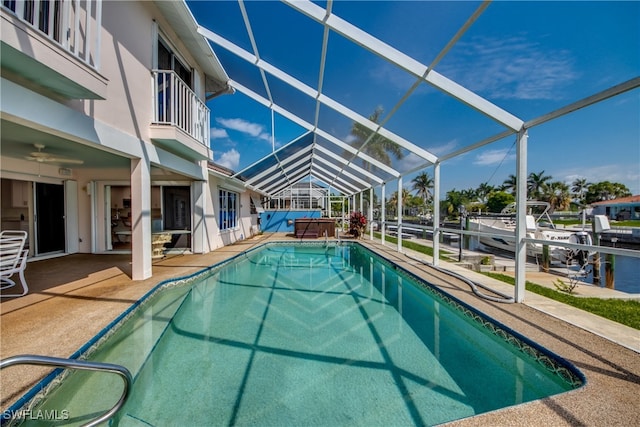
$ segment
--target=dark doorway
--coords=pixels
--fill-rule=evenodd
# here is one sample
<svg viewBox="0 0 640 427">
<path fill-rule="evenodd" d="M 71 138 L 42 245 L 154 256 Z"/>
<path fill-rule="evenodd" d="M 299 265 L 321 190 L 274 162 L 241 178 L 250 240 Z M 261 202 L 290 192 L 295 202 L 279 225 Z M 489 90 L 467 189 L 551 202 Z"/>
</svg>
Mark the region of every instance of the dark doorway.
<svg viewBox="0 0 640 427">
<path fill-rule="evenodd" d="M 63 252 L 65 249 L 65 204 L 64 185 L 41 183 L 35 183 L 35 211 L 36 241 L 36 254 L 38 255 L 56 252 Z"/>
<path fill-rule="evenodd" d="M 173 233 L 171 241 L 164 246 L 168 249 L 176 248 L 191 249 L 191 215 L 190 208 L 191 204 L 190 195 L 190 187 L 163 187 L 163 206 L 164 230 L 174 230 L 172 231 L 184 230 L 186 233 Z"/>
<path fill-rule="evenodd" d="M 190 197 L 190 187 L 163 187 L 163 195 L 164 229 L 166 230 L 191 230 Z"/>
</svg>

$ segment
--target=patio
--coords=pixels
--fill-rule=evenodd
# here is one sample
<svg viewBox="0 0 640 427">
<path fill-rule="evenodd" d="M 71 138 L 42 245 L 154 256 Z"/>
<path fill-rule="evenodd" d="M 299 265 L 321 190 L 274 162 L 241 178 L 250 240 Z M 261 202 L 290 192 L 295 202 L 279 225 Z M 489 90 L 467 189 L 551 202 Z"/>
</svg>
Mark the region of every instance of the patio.
<svg viewBox="0 0 640 427">
<path fill-rule="evenodd" d="M 291 239 L 283 234 L 269 235 L 265 234 L 203 255 L 172 255 L 153 262 L 153 279 L 132 282 L 130 255 L 98 255 L 80 254 L 28 263 L 26 276 L 30 289 L 29 294 L 21 298 L 3 299 L 0 305 L 1 319 L 0 356 L 4 358 L 19 354 L 34 354 L 67 357 L 95 335 L 118 315 L 162 280 L 186 275 L 267 241 Z M 541 302 L 528 293 L 526 303 L 506 305 L 483 300 L 472 294 L 467 285 L 438 273 L 385 246 L 364 239 L 364 244 L 468 303 L 575 364 L 587 376 L 587 385 L 576 391 L 455 422 L 454 425 L 640 425 L 640 414 L 637 409 L 640 392 L 640 358 L 637 352 L 573 325 L 589 313 L 578 316 L 561 305 L 555 307 L 556 316 L 566 314 L 566 321 L 543 313 L 534 307 Z M 2 406 L 4 410 L 38 381 L 49 369 L 30 366 L 18 366 L 3 370 L 0 385 L 3 391 Z M 467 276 L 499 288 L 498 283 L 469 271 Z"/>
</svg>

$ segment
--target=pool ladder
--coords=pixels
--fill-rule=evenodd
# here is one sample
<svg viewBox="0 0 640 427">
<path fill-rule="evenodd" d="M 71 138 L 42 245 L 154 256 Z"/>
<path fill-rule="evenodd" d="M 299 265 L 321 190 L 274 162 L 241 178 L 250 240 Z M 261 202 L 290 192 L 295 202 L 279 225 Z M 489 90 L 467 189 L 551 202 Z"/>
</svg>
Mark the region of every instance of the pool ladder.
<svg viewBox="0 0 640 427">
<path fill-rule="evenodd" d="M 124 388 L 121 396 L 117 403 L 108 411 L 84 425 L 84 427 L 95 426 L 112 418 L 125 403 L 131 391 L 133 381 L 132 376 L 128 369 L 122 366 L 114 364 L 72 359 L 35 355 L 19 355 L 0 360 L 0 369 L 14 365 L 25 364 L 47 366 L 51 366 L 68 369 L 73 369 L 115 373 L 121 377 L 124 383 Z"/>
</svg>

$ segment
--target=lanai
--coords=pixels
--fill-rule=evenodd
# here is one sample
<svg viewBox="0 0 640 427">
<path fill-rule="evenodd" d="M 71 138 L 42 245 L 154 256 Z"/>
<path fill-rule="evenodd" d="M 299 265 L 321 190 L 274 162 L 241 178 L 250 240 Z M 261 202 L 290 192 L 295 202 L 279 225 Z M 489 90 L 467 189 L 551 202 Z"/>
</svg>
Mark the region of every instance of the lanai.
<svg viewBox="0 0 640 427">
<path fill-rule="evenodd" d="M 464 161 L 465 154 L 498 142 L 513 141 L 516 155 L 515 175 L 517 180 L 516 275 L 515 300 L 521 302 L 524 296 L 526 244 L 534 242 L 526 237 L 527 162 L 529 130 L 595 104 L 638 88 L 640 79 L 637 75 L 531 118 L 521 118 L 435 70 L 490 6 L 490 2 L 477 3 L 471 13 L 457 12 L 458 29 L 446 40 L 433 43 L 442 47 L 426 61 L 406 53 L 343 18 L 337 11 L 343 5 L 329 0 L 324 7 L 309 1 L 284 0 L 280 3 L 239 1 L 236 6 L 226 3 L 217 5 L 216 12 L 224 16 L 224 28 L 210 28 L 201 18 L 198 31 L 212 43 L 231 78 L 230 85 L 237 91 L 269 109 L 272 116 L 272 133 L 275 114 L 301 126 L 306 133 L 254 163 L 236 175 L 245 180 L 246 187 L 267 196 L 272 196 L 301 180 L 311 178 L 348 197 L 368 192 L 372 201 L 374 188 L 380 188 L 382 201 L 390 190 L 387 185 L 394 182 L 399 195 L 403 190 L 403 177 L 431 167 L 434 180 L 434 236 L 440 232 L 441 171 L 449 162 Z M 334 49 L 362 49 L 369 53 L 372 63 L 401 75 L 408 83 L 391 109 L 377 121 L 372 121 L 331 90 L 331 78 L 341 77 L 325 75 Z M 486 125 L 484 134 L 467 132 L 460 139 L 465 141 L 452 149 L 440 152 L 402 135 L 400 130 L 405 111 L 415 110 L 414 100 L 423 92 L 445 108 L 452 102 L 469 107 L 458 121 L 459 129 L 472 127 L 480 121 Z M 300 50 L 276 49 L 263 43 L 265 32 L 301 19 L 308 21 L 305 25 L 305 45 L 287 41 Z M 388 165 L 367 154 L 366 146 L 379 135 L 394 142 L 413 160 L 410 166 Z M 334 123 L 347 120 L 371 132 L 364 144 L 356 148 L 331 129 Z M 279 55 L 300 55 L 300 61 L 316 72 L 309 74 L 299 69 L 283 69 L 276 65 Z M 398 196 L 398 251 L 402 251 L 402 198 Z M 434 264 L 438 265 L 439 241 L 434 238 Z M 370 91 L 387 89 L 374 87 Z M 386 218 L 382 203 L 382 218 Z"/>
</svg>

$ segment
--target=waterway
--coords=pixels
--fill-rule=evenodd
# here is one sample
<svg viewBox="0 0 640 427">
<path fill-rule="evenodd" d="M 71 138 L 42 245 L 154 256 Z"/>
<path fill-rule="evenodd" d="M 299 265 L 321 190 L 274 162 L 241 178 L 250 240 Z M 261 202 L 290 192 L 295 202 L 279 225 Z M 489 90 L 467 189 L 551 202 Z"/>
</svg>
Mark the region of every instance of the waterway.
<svg viewBox="0 0 640 427">
<path fill-rule="evenodd" d="M 615 290 L 628 293 L 640 294 L 640 258 L 629 257 L 625 256 L 615 256 L 614 283 Z M 605 278 L 605 272 L 604 255 L 601 262 L 601 286 L 604 286 Z M 591 274 L 585 279 L 589 283 L 593 284 L 593 275 Z"/>
</svg>

